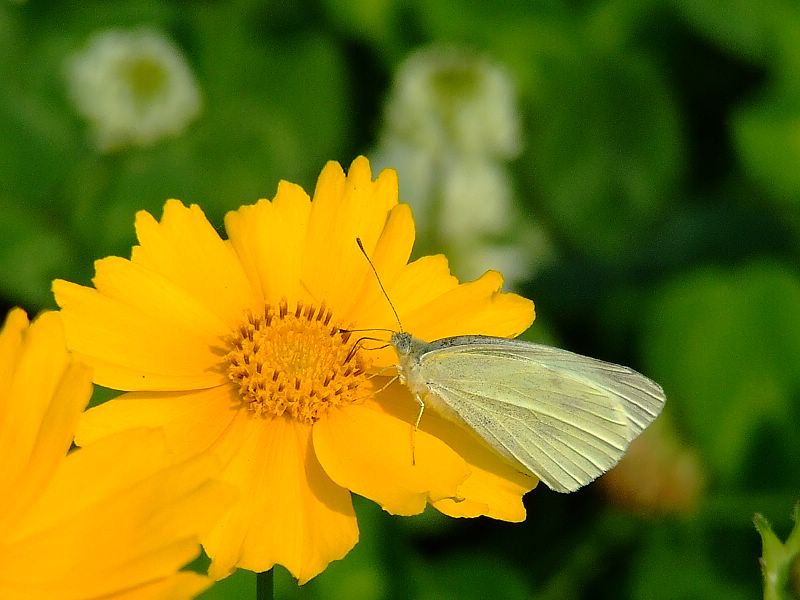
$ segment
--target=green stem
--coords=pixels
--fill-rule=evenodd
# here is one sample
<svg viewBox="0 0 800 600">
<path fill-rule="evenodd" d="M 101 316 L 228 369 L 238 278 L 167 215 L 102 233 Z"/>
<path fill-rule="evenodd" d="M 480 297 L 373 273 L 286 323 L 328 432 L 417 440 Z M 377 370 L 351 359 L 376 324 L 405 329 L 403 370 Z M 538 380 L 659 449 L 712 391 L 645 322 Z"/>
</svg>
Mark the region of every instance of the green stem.
<svg viewBox="0 0 800 600">
<path fill-rule="evenodd" d="M 761 564 L 764 582 L 764 600 L 786 600 L 792 596 L 789 586 L 793 561 L 800 560 L 800 504 L 797 504 L 793 513 L 794 527 L 785 543 L 781 542 L 774 533 L 766 519 L 761 514 L 755 514 L 754 523 L 762 539 L 762 553 Z"/>
<path fill-rule="evenodd" d="M 271 569 L 257 574 L 256 596 L 257 600 L 272 600 L 274 596 L 273 574 L 273 570 Z"/>
</svg>

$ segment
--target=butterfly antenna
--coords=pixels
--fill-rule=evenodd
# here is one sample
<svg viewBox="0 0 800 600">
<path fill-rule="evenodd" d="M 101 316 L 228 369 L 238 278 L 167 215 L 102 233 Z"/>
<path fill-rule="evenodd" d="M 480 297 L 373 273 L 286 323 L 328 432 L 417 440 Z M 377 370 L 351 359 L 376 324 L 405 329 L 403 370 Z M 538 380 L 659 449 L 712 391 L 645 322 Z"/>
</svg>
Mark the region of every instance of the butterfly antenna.
<svg viewBox="0 0 800 600">
<path fill-rule="evenodd" d="M 367 253 L 360 238 L 356 236 L 356 241 L 362 253 L 366 259 L 373 272 L 374 273 L 379 286 L 389 305 L 395 317 L 399 327 L 400 332 L 403 332 L 403 328 L 397 312 L 390 299 L 390 298 L 383 285 L 376 269 L 373 263 Z"/>
</svg>

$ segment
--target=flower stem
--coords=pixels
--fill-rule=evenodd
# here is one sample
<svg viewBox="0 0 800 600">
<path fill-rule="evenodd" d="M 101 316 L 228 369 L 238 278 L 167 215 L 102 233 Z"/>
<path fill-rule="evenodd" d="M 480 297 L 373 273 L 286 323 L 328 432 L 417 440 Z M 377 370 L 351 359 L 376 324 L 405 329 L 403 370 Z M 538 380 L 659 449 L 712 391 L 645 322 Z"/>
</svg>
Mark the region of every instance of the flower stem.
<svg viewBox="0 0 800 600">
<path fill-rule="evenodd" d="M 257 574 L 256 596 L 257 600 L 272 600 L 274 595 L 273 576 L 273 569 L 268 570 Z"/>
<path fill-rule="evenodd" d="M 764 582 L 764 600 L 785 600 L 793 596 L 789 590 L 792 566 L 794 561 L 800 560 L 800 503 L 795 508 L 793 513 L 794 527 L 785 543 L 781 542 L 774 533 L 766 519 L 760 514 L 756 514 L 754 518 L 755 525 L 762 539 L 762 553 L 761 564 Z"/>
</svg>

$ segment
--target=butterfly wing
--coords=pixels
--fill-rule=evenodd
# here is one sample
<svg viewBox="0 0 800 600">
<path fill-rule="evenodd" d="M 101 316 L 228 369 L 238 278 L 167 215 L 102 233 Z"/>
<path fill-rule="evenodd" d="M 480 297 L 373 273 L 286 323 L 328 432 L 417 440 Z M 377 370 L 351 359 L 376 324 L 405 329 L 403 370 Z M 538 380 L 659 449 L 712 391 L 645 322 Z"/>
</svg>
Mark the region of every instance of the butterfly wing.
<svg viewBox="0 0 800 600">
<path fill-rule="evenodd" d="M 631 441 L 660 413 L 666 399 L 659 385 L 631 369 L 544 345 L 482 336 L 463 336 L 434 342 L 420 359 L 419 376 L 425 381 L 429 402 L 444 414 L 461 420 L 496 451 L 521 465 L 555 491 L 567 492 L 576 490 L 610 469 L 620 460 Z"/>
</svg>

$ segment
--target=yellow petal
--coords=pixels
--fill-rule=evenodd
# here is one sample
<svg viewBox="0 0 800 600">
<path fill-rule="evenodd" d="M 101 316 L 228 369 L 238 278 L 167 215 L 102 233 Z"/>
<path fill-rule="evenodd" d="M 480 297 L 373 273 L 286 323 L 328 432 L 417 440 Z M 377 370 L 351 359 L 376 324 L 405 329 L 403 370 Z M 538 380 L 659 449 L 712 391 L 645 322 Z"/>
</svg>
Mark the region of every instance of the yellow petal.
<svg viewBox="0 0 800 600">
<path fill-rule="evenodd" d="M 139 586 L 129 591 L 116 594 L 112 600 L 191 600 L 213 585 L 214 581 L 208 577 L 192 572 L 180 572 L 172 576 Z"/>
<path fill-rule="evenodd" d="M 518 335 L 530 326 L 534 318 L 534 309 L 532 301 L 512 293 L 502 293 L 502 276 L 494 271 L 489 271 L 480 278 L 472 282 L 462 284 L 446 292 L 422 306 L 401 315 L 405 329 L 416 336 L 429 341 L 457 335 L 478 334 L 502 337 L 512 337 Z"/>
<path fill-rule="evenodd" d="M 381 283 L 385 289 L 390 289 L 405 270 L 413 246 L 415 230 L 410 208 L 407 204 L 398 204 L 391 209 L 385 225 L 375 246 L 371 247 L 365 245 L 365 249 L 378 274 L 381 282 L 370 270 L 364 279 L 360 291 L 353 295 L 355 299 L 348 314 L 343 314 L 341 318 L 346 322 L 351 322 L 363 326 L 380 327 L 398 329 L 398 324 L 390 303 L 394 304 L 394 297 L 388 300 L 380 286 Z M 362 256 L 361 260 L 367 265 L 367 259 Z"/>
<path fill-rule="evenodd" d="M 397 177 L 393 170 L 385 170 L 373 182 L 368 161 L 363 156 L 354 160 L 346 177 L 337 163 L 328 163 L 320 176 L 314 195 L 308 227 L 307 243 L 303 259 L 302 282 L 319 298 L 324 299 L 337 315 L 347 315 L 357 301 L 353 293 L 361 289 L 367 276 L 375 278 L 356 244 L 356 237 L 361 238 L 366 248 L 374 248 L 386 224 L 388 213 L 397 203 Z"/>
<path fill-rule="evenodd" d="M 198 536 L 208 529 L 231 500 L 231 489 L 209 480 L 220 470 L 213 457 L 205 456 L 168 468 L 169 458 L 160 432 L 136 430 L 123 435 L 113 436 L 69 455 L 43 494 L 7 535 L 0 556 L 3 581 L 21 588 L 28 584 L 34 590 L 50 590 L 58 598 L 94 598 L 132 589 L 172 575 L 199 552 Z"/>
<path fill-rule="evenodd" d="M 6 357 L 8 364 L 3 366 L 7 373 L 4 382 L 3 413 L 0 422 L 0 437 L 4 448 L 14 447 L 16 455 L 27 456 L 36 443 L 36 436 L 42 417 L 48 410 L 63 374 L 71 360 L 66 348 L 61 322 L 55 313 L 46 313 L 28 329 L 22 329 L 27 325 L 15 310 L 9 317 L 9 322 L 3 331 L 4 345 L 15 352 L 16 357 L 9 352 Z"/>
<path fill-rule="evenodd" d="M 83 360 L 93 368 L 95 382 L 103 386 L 124 390 L 170 390 L 206 388 L 226 382 L 225 374 L 219 371 L 220 349 L 210 345 L 208 340 L 143 313 L 131 306 L 109 298 L 94 289 L 63 281 L 56 280 L 53 287 L 65 326 L 69 346 Z"/>
<path fill-rule="evenodd" d="M 526 516 L 521 496 L 535 487 L 539 480 L 521 473 L 464 426 L 442 417 L 428 407 L 423 414 L 415 438 L 418 453 L 421 439 L 434 439 L 439 446 L 447 449 L 447 455 L 457 457 L 460 469 L 451 464 L 442 464 L 432 475 L 442 483 L 450 477 L 457 486 L 455 491 L 451 488 L 442 493 L 429 495 L 429 501 L 437 508 L 450 516 L 475 516 L 484 515 L 508 521 L 522 521 Z M 395 383 L 379 395 L 379 403 L 372 404 L 376 409 L 400 423 L 401 431 L 409 432 L 418 415 L 418 406 L 403 384 Z M 375 452 L 392 451 L 391 445 L 385 441 L 392 439 L 376 424 L 365 424 L 366 431 L 376 430 L 375 438 L 357 444 L 356 450 L 370 456 L 366 458 L 357 456 L 350 458 L 354 462 L 369 460 Z M 404 481 L 395 474 L 402 471 L 402 464 L 383 471 L 377 468 L 368 469 L 375 479 L 388 472 L 393 474 L 389 482 Z M 408 436 L 393 451 L 393 455 L 402 457 L 407 451 Z M 348 481 L 347 487 L 382 504 L 381 500 L 352 487 Z M 327 468 L 327 463 L 318 452 L 322 464 Z M 371 448 L 366 454 L 362 448 Z M 341 483 L 332 473 L 334 480 Z M 364 481 L 373 479 L 365 476 Z"/>
<path fill-rule="evenodd" d="M 401 315 L 401 319 L 405 319 L 405 315 L 411 314 L 422 307 L 426 306 L 444 294 L 456 288 L 459 284 L 457 278 L 450 273 L 447 259 L 442 255 L 432 255 L 423 257 L 406 265 L 394 282 L 390 282 L 387 286 L 387 290 L 393 302 Z M 458 309 L 462 314 L 470 308 L 462 306 Z"/>
<path fill-rule="evenodd" d="M 94 286 L 100 294 L 129 307 L 145 318 L 157 321 L 165 329 L 165 335 L 172 335 L 174 328 L 179 333 L 189 333 L 204 341 L 209 345 L 218 344 L 220 336 L 226 335 L 230 328 L 227 323 L 210 311 L 204 300 L 193 295 L 175 284 L 175 282 L 148 268 L 118 257 L 109 257 L 95 262 Z"/>
<path fill-rule="evenodd" d="M 259 291 L 262 302 L 277 304 L 284 297 L 291 303 L 308 295 L 300 283 L 301 261 L 306 240 L 307 225 L 311 209 L 310 197 L 298 186 L 281 180 L 274 201 L 261 200 L 254 205 L 242 207 L 225 215 L 225 224 L 231 243 L 243 265 L 254 288 Z"/>
<path fill-rule="evenodd" d="M 31 329 L 25 312 L 20 309 L 14 309 L 8 314 L 0 335 L 0 390 L 0 448 L 9 449 L 0 463 L 0 482 L 3 490 L 14 489 L 20 477 L 26 472 L 30 456 L 36 446 L 38 427 L 50 404 L 59 379 L 69 360 L 61 331 L 57 328 L 49 331 L 45 322 L 41 323 L 37 328 Z M 7 510 L 11 499 L 8 493 L 0 496 L 0 506 Z M 0 514 L 0 522 L 3 518 L 3 510 Z"/>
<path fill-rule="evenodd" d="M 0 331 L 0 414 L 5 414 L 6 407 L 9 401 L 8 396 L 8 388 L 10 387 L 20 354 L 20 350 L 23 340 L 23 336 L 29 325 L 29 321 L 24 310 L 17 308 L 10 310 Z"/>
<path fill-rule="evenodd" d="M 216 443 L 236 417 L 238 397 L 232 385 L 225 385 L 205 390 L 172 393 L 138 392 L 125 394 L 85 411 L 78 425 L 75 440 L 78 445 L 87 446 L 109 435 L 134 428 L 143 427 L 159 428 L 164 432 L 168 447 L 177 461 L 204 451 Z"/>
<path fill-rule="evenodd" d="M 159 274 L 206 305 L 207 309 L 232 328 L 240 321 L 244 309 L 253 307 L 258 297 L 251 286 L 236 254 L 228 242 L 223 241 L 197 205 L 186 207 L 178 200 L 169 200 L 165 205 L 161 222 L 157 222 L 149 213 L 142 211 L 136 215 L 136 230 L 140 245 L 133 249 L 132 261 Z"/>
<path fill-rule="evenodd" d="M 282 417 L 266 420 L 246 418 L 246 414 L 237 425 L 236 438 L 238 442 L 237 453 L 226 466 L 222 479 L 233 484 L 239 489 L 242 499 L 204 540 L 203 544 L 212 561 L 209 575 L 218 578 L 223 577 L 236 566 L 259 572 L 267 570 L 278 564 L 285 566 L 302 584 L 322 571 L 333 560 L 342 558 L 358 540 L 358 531 L 349 492 L 333 483 L 319 465 L 312 450 L 310 427 Z"/>
<path fill-rule="evenodd" d="M 102 595 L 102 600 L 190 600 L 215 583 L 212 579 L 193 572 L 179 572 L 172 575 L 117 590 L 108 595 Z M 99 600 L 100 596 L 96 596 L 79 583 L 69 580 L 44 580 L 34 572 L 27 581 L 13 582 L 0 581 L 0 598 L 7 600 L 86 600 Z"/>
<path fill-rule="evenodd" d="M 39 496 L 35 505 L 28 510 L 26 515 L 14 524 L 13 533 L 7 533 L 8 539 L 28 537 L 68 519 L 89 505 L 102 500 L 130 483 L 146 476 L 158 468 L 167 467 L 173 462 L 167 449 L 162 433 L 155 429 L 137 430 L 140 434 L 134 437 L 130 431 L 117 436 L 112 436 L 100 442 L 109 454 L 104 457 L 96 451 L 72 453 L 49 482 L 46 493 Z M 76 481 L 92 480 L 98 480 L 78 494 L 71 493 L 70 486 L 74 486 Z M 130 445 L 135 443 L 141 444 L 140 448 Z"/>
<path fill-rule="evenodd" d="M 416 418 L 417 405 L 407 392 L 395 389 L 383 395 L 385 404 L 403 405 L 395 411 L 404 413 L 404 419 L 388 412 L 376 402 L 366 401 L 362 404 L 332 410 L 314 426 L 314 446 L 317 456 L 326 472 L 337 483 L 380 504 L 384 509 L 393 514 L 412 515 L 423 511 L 428 500 L 457 496 L 459 484 L 468 476 L 469 470 L 462 459 L 445 444 L 422 429 L 414 433 L 412 424 Z M 414 446 L 412 461 L 412 442 Z"/>
<path fill-rule="evenodd" d="M 13 494 L 0 494 L 0 532 L 9 524 L 16 521 L 19 512 L 26 509 L 62 461 L 70 445 L 77 420 L 88 402 L 92 391 L 90 371 L 71 357 L 66 350 L 62 325 L 57 313 L 45 313 L 36 319 L 27 331 L 20 329 L 28 324 L 22 311 L 14 311 L 0 335 L 0 346 L 9 351 L 16 345 L 17 357 L 4 352 L 2 370 L 10 363 L 14 364 L 14 372 L 7 372 L 0 408 L 0 447 L 5 448 L 5 457 L 0 463 L 0 489 L 13 490 Z"/>
<path fill-rule="evenodd" d="M 423 415 L 423 420 L 427 419 L 426 426 L 433 434 L 438 436 L 457 452 L 471 468 L 471 474 L 458 488 L 459 500 L 445 499 L 433 502 L 434 506 L 443 513 L 455 517 L 473 517 L 482 515 L 506 521 L 520 522 L 525 519 L 526 513 L 521 497 L 536 486 L 538 482 L 536 478 L 519 472 L 514 466 L 487 446 L 475 435 L 459 426 L 440 418 L 432 413 Z"/>
</svg>

